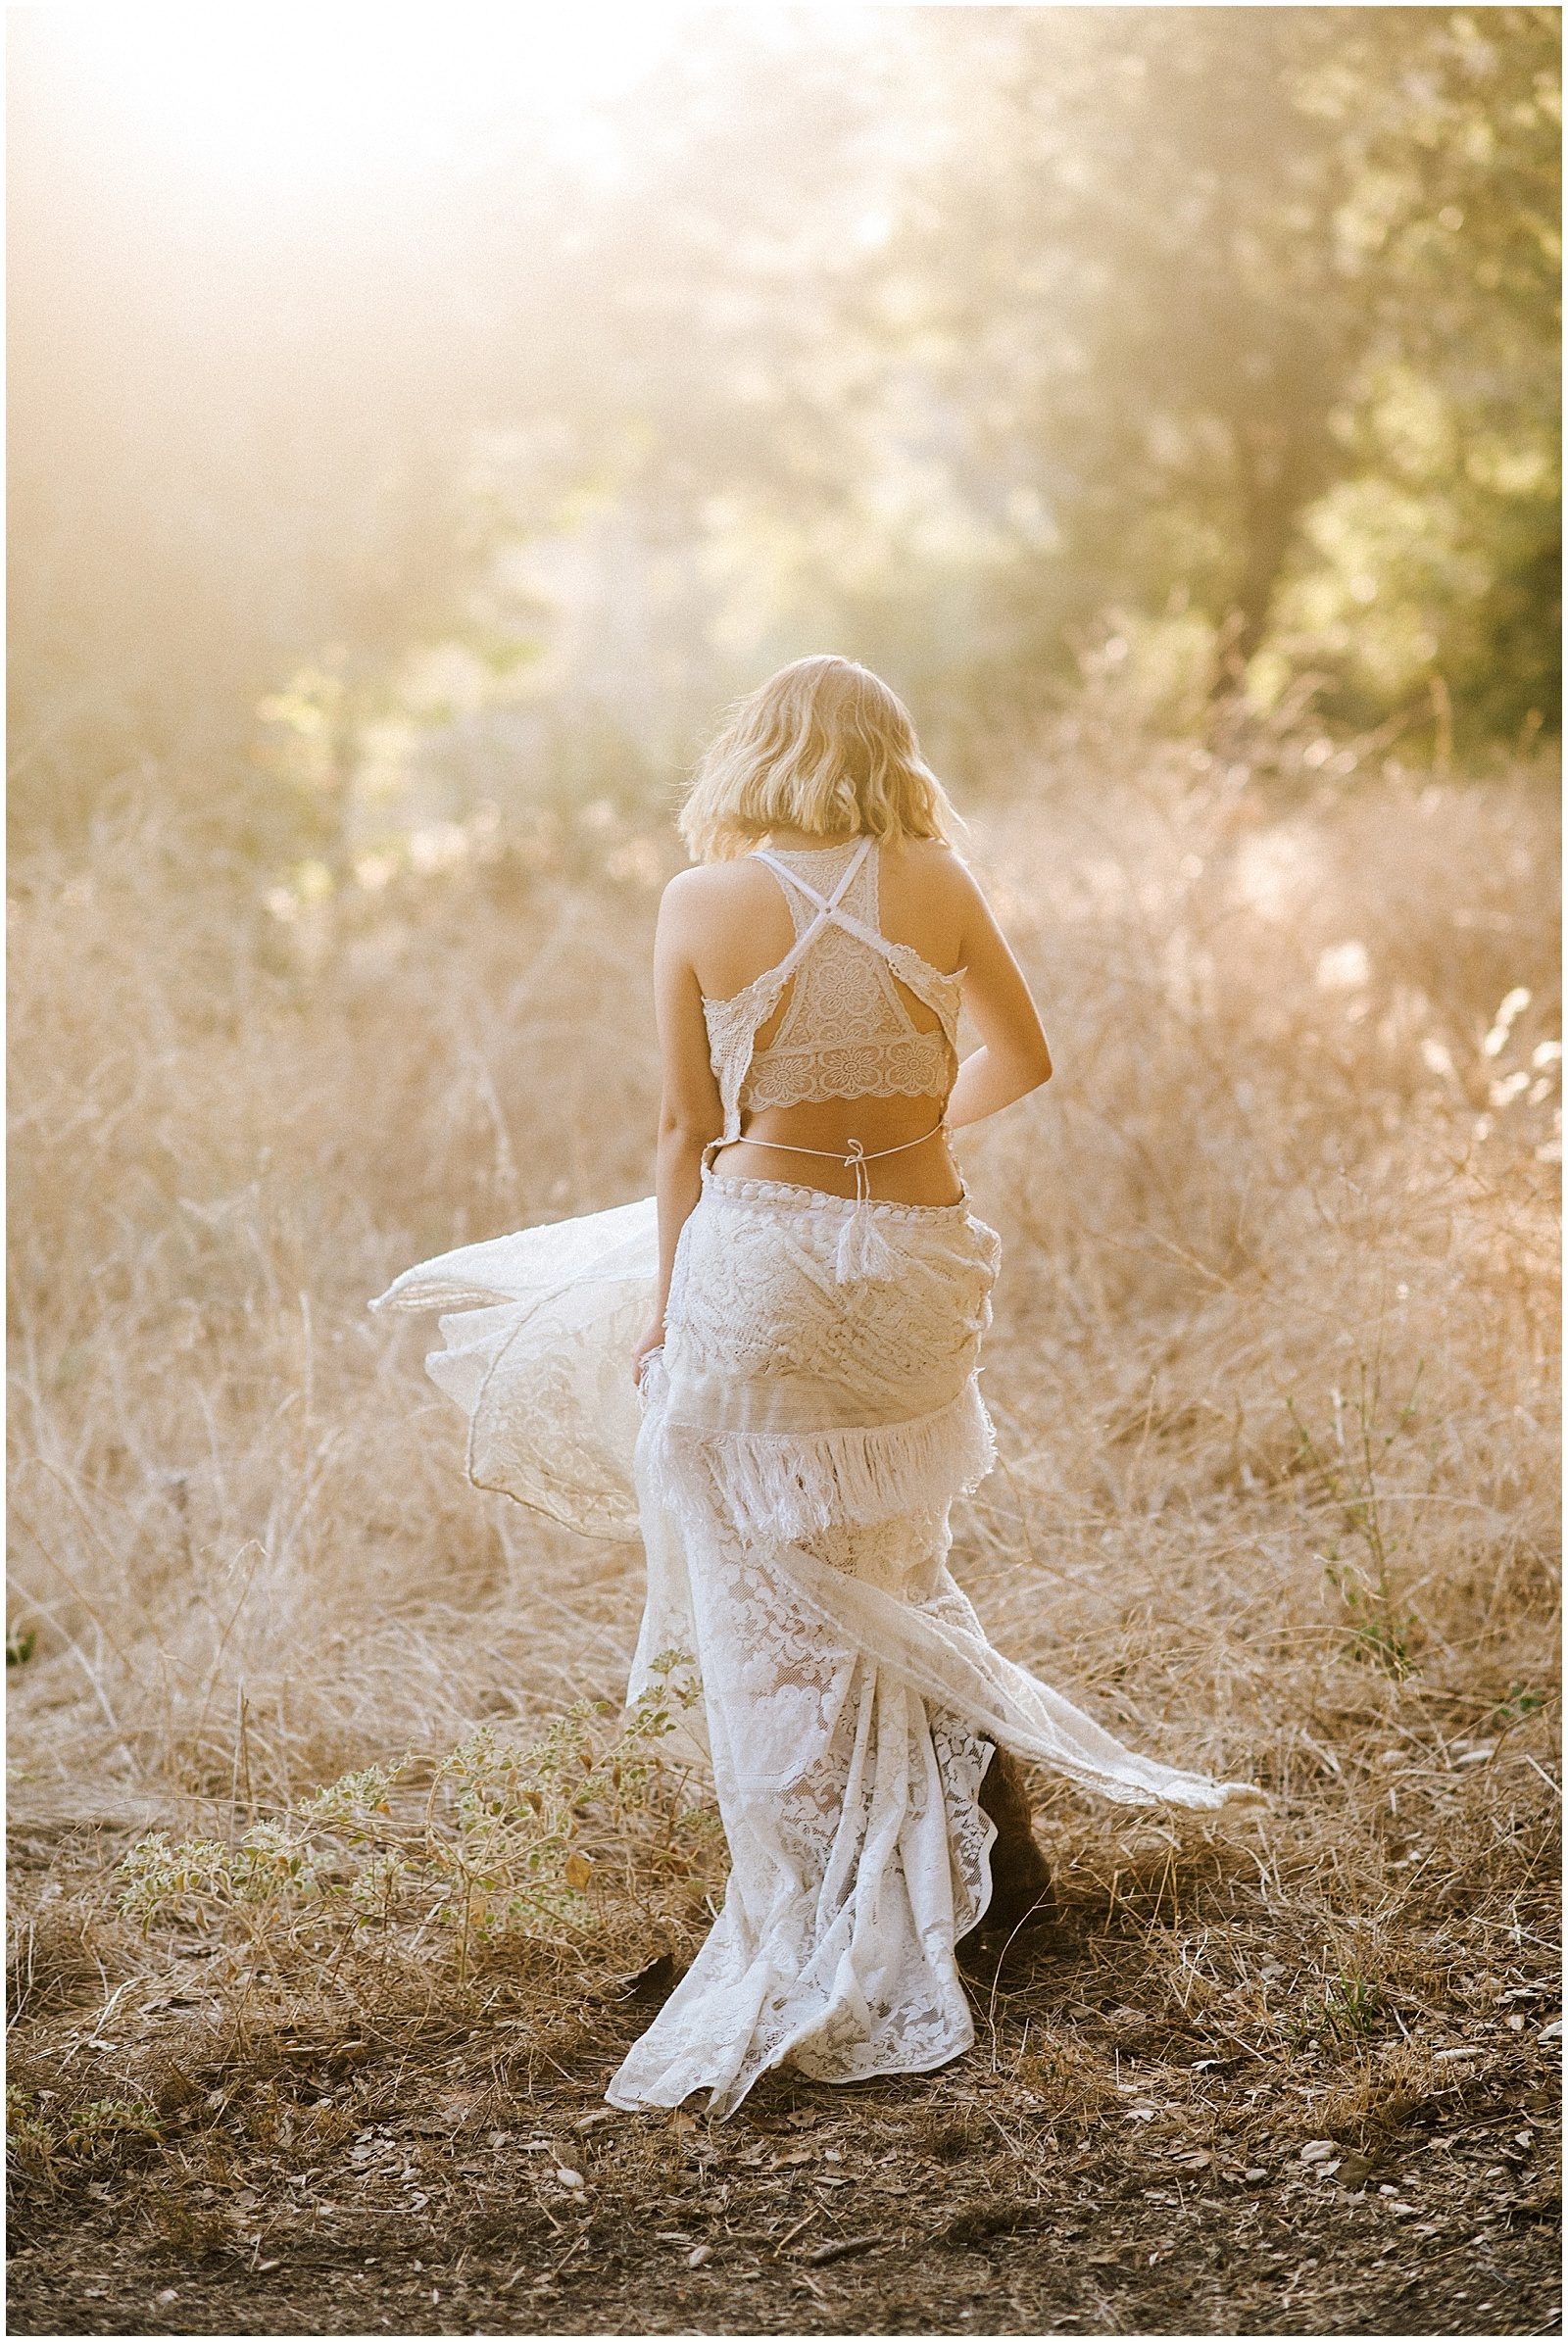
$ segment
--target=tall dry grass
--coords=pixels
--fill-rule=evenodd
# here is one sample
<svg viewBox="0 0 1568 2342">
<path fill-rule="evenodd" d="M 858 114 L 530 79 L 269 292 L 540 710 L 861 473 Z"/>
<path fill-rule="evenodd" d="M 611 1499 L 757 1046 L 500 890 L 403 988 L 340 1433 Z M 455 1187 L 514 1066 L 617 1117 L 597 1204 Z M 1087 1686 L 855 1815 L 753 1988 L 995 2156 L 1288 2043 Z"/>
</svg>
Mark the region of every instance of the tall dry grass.
<svg viewBox="0 0 1568 2342">
<path fill-rule="evenodd" d="M 1349 1829 L 1339 1794 L 1365 1758 L 1507 1741 L 1458 1780 L 1466 1790 L 1541 1738 L 1555 1582 L 1554 1207 L 1559 1059 L 1551 795 L 1530 774 L 1470 786 L 1388 774 L 1265 792 L 1246 765 L 1107 731 L 1023 753 L 975 822 L 972 851 L 1037 986 L 1059 1067 L 1051 1089 L 963 1143 L 975 1202 L 1006 1246 L 986 1378 L 1004 1461 L 961 1518 L 957 1563 L 997 1639 L 1157 1753 L 1292 1787 L 1327 1783 L 1341 1868 L 1378 1867 L 1396 1821 Z M 646 963 L 666 843 L 605 832 L 497 844 L 447 870 L 313 902 L 280 902 L 244 864 L 191 863 L 181 832 L 145 806 L 104 820 L 83 856 L 13 866 L 13 1630 L 36 1640 L 13 1680 L 14 1797 L 122 1814 L 179 1792 L 265 1807 L 405 1746 L 441 1750 L 483 1717 L 541 1718 L 576 1694 L 616 1693 L 637 1622 L 638 1552 L 580 1541 L 465 1484 L 458 1415 L 421 1376 L 422 1330 L 370 1320 L 364 1303 L 411 1259 L 520 1222 L 601 1207 L 647 1191 L 656 1087 Z"/>
</svg>

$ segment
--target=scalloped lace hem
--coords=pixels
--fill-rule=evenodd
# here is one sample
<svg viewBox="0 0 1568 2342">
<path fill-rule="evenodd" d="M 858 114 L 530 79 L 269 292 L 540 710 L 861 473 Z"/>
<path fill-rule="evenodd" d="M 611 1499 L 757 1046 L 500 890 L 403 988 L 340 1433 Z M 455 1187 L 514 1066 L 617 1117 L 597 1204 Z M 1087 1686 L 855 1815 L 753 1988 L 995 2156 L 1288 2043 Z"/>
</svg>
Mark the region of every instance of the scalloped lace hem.
<svg viewBox="0 0 1568 2342">
<path fill-rule="evenodd" d="M 809 1207 L 826 1207 L 848 1214 L 857 1209 L 857 1199 L 801 1182 L 795 1182 L 720 1173 L 704 1166 L 703 1184 L 721 1200 L 803 1203 Z M 969 1209 L 968 1194 L 945 1204 L 916 1204 L 870 1197 L 858 1207 L 881 1217 L 911 1221 L 944 1221 L 963 1216 Z M 764 1146 L 765 1141 L 743 1138 L 726 1143 Z"/>
</svg>

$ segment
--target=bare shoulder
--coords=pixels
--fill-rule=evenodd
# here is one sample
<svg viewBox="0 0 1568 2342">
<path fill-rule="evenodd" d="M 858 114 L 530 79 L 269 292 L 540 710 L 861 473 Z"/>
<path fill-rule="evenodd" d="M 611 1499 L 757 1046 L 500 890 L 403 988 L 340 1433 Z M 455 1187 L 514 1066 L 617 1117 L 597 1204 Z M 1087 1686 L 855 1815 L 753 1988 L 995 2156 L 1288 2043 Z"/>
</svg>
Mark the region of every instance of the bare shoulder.
<svg viewBox="0 0 1568 2342">
<path fill-rule="evenodd" d="M 956 848 L 940 838 L 906 839 L 883 847 L 884 857 L 896 856 L 911 870 L 934 875 L 965 876 L 968 868 Z"/>
<path fill-rule="evenodd" d="M 714 900 L 720 895 L 732 898 L 737 891 L 760 884 L 765 888 L 773 884 L 756 854 L 744 854 L 693 864 L 675 873 L 666 883 L 664 893 L 699 900 Z"/>
<path fill-rule="evenodd" d="M 761 877 L 765 887 L 766 880 L 747 856 L 695 864 L 675 873 L 665 884 L 661 902 L 675 916 L 710 908 L 718 904 L 741 901 Z"/>
<path fill-rule="evenodd" d="M 792 916 L 781 888 L 762 863 L 746 855 L 686 868 L 665 885 L 659 916 L 659 949 L 669 957 L 691 968 L 705 997 L 728 999 L 784 955 L 792 940 Z"/>
<path fill-rule="evenodd" d="M 978 888 L 966 862 L 954 847 L 941 839 L 904 840 L 883 849 L 884 871 L 891 871 L 897 883 L 908 891 L 909 900 L 947 910 L 958 910 L 977 900 Z"/>
<path fill-rule="evenodd" d="M 942 840 L 902 840 L 884 847 L 881 857 L 880 913 L 883 930 L 893 941 L 911 945 L 934 965 L 952 970 L 962 962 L 973 918 L 974 885 L 960 856 Z"/>
</svg>

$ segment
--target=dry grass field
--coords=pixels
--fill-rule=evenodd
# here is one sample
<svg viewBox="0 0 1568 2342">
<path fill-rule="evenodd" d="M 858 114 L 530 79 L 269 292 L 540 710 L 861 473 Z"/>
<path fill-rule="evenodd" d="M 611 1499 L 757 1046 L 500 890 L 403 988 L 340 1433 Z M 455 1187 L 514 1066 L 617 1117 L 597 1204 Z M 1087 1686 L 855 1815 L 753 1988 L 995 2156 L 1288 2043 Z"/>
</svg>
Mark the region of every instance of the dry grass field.
<svg viewBox="0 0 1568 2342">
<path fill-rule="evenodd" d="M 471 1238 L 646 1194 L 655 1098 L 646 961 L 669 844 L 590 807 L 575 827 L 472 836 L 442 866 L 316 896 L 274 894 L 144 805 L 103 818 L 84 858 L 12 864 L 11 2322 L 14 2331 L 1541 2333 L 1556 2319 L 1556 1189 L 1560 1151 L 1554 780 L 1525 769 L 1474 785 L 1335 756 L 1307 732 L 1216 755 L 1138 739 L 1090 714 L 998 762 L 971 849 L 1037 986 L 1059 1070 L 1049 1089 L 963 1143 L 975 1204 L 1005 1244 L 986 1383 L 1004 1460 L 959 1518 L 956 1566 L 996 1640 L 1155 1755 L 1266 1783 L 1261 1818 L 1127 1814 L 1036 1781 L 1062 1911 L 1050 1939 L 975 1966 L 978 2047 L 939 2076 L 841 2091 L 776 2074 L 726 2123 L 612 2115 L 602 2086 L 722 1888 L 723 1850 L 701 1787 L 664 1757 L 656 1714 L 621 1747 L 614 1710 L 638 1619 L 638 1551 L 578 1540 L 466 1484 L 458 1413 L 422 1377 L 423 1327 L 370 1318 L 365 1304 L 408 1262 Z"/>
</svg>

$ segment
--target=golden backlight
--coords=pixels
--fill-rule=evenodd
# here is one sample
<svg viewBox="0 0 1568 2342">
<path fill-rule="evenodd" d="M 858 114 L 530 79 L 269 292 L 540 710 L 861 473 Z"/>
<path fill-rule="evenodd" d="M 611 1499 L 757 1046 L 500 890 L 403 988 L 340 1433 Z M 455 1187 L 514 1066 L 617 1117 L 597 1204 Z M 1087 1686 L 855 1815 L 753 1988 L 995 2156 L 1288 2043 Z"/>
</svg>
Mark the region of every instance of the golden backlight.
<svg viewBox="0 0 1568 2342">
<path fill-rule="evenodd" d="M 607 133 L 593 122 L 594 105 L 621 94 L 671 47 L 694 11 L 688 0 L 621 5 L 382 9 L 288 6 L 61 10 L 49 28 L 101 106 L 107 102 L 167 165 L 238 189 L 283 189 L 459 162 L 495 127 L 514 139 L 520 120 L 531 120 L 551 145 L 591 158 L 607 151 Z"/>
<path fill-rule="evenodd" d="M 749 2334 L 974 2327 L 1064 2334 L 1560 2333 L 1560 11 L 1542 0 L 43 0 L 7 10 L 8 2306 L 18 2334 Z M 998 1468 L 939 1521 L 865 1530 L 866 1615 L 919 1599 L 949 1564 L 998 1650 L 1158 1760 L 1261 1781 L 1276 1803 L 1246 1825 L 1196 1816 L 1179 1829 L 1041 1766 L 1040 1844 L 1057 1882 L 1061 1927 L 964 1956 L 980 2047 L 930 2074 L 835 2088 L 790 2072 L 731 2121 L 698 2094 L 666 2122 L 598 2103 L 730 1893 L 710 1773 L 682 1750 L 682 1670 L 637 1719 L 621 1716 L 648 1571 L 640 1537 L 580 1536 L 504 1492 L 524 1455 L 551 1490 L 598 1463 L 605 1526 L 622 1528 L 632 1330 L 599 1413 L 560 1405 L 587 1300 L 569 1280 L 519 1326 L 560 1328 L 561 1361 L 505 1405 L 492 1319 L 367 1307 L 409 1264 L 646 1198 L 661 1134 L 654 934 L 687 849 L 676 815 L 727 710 L 803 654 L 834 652 L 899 693 L 965 825 L 959 851 L 1035 994 L 1057 1071 L 1044 1092 L 955 1134 L 975 1216 L 1001 1242 L 983 1387 Z M 781 1881 L 822 1833 L 799 1762 L 813 1710 L 852 1721 L 864 1661 L 809 1651 L 795 1561 L 752 1536 L 763 1491 L 805 1521 L 764 1437 L 742 1470 L 698 1429 L 678 1436 L 709 1519 L 707 1489 L 737 1488 L 744 1512 L 704 1533 L 704 1616 L 773 1585 L 793 1646 L 771 1722 L 734 1753 L 758 1777 L 775 1754 Z M 945 1923 L 981 1855 L 960 1781 L 950 1878 L 903 1876 L 904 1830 L 940 1821 L 951 1771 L 915 1728 L 929 1668 L 890 1687 L 896 1908 L 917 1900 L 946 1991 Z M 827 1432 L 816 1478 L 875 1497 L 874 1426 Z M 751 1233 L 734 1315 L 709 1302 L 704 1341 L 758 1335 Z M 823 1975 L 852 1929 L 847 1846 L 823 1898 Z M 772 1342 L 780 1406 L 812 1395 L 799 1322 Z M 889 1393 L 930 1363 L 884 1312 Z M 843 1770 L 870 1799 L 879 1756 L 868 1721 Z"/>
</svg>

